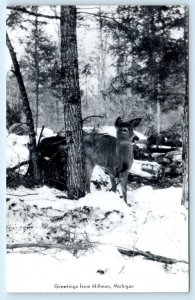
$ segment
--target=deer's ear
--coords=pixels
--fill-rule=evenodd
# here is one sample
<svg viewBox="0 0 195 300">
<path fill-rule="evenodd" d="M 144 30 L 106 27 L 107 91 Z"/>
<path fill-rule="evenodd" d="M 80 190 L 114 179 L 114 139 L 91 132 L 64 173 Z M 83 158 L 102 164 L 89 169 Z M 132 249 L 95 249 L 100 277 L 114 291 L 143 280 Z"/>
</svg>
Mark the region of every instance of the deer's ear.
<svg viewBox="0 0 195 300">
<path fill-rule="evenodd" d="M 115 127 L 119 127 L 121 125 L 122 121 L 123 120 L 119 117 L 118 117 L 115 123 Z"/>
<path fill-rule="evenodd" d="M 133 128 L 138 126 L 140 123 L 142 119 L 143 118 L 138 118 L 134 119 L 128 122 Z"/>
</svg>

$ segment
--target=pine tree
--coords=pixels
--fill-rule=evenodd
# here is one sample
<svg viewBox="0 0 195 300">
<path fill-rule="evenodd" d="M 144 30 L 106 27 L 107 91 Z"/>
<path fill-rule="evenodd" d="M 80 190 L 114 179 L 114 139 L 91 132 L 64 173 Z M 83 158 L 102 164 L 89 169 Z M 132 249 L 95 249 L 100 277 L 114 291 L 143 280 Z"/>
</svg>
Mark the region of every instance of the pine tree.
<svg viewBox="0 0 195 300">
<path fill-rule="evenodd" d="M 59 87 L 57 88 L 55 77 L 55 73 L 59 68 L 59 62 L 56 66 L 56 56 L 57 48 L 52 40 L 45 34 L 44 27 L 47 23 L 39 20 L 38 15 L 39 11 L 37 6 L 32 6 L 30 10 L 35 14 L 34 19 L 30 21 L 30 29 L 27 35 L 25 42 L 25 53 L 22 58 L 20 62 L 21 66 L 24 71 L 25 79 L 30 83 L 28 87 L 29 90 L 32 95 L 34 103 L 33 103 L 32 107 L 36 109 L 33 110 L 35 121 L 35 128 L 41 125 L 39 121 L 40 117 L 40 99 L 43 98 L 47 99 L 45 95 L 44 95 L 48 89 L 55 94 L 56 88 L 59 92 Z"/>
<path fill-rule="evenodd" d="M 162 111 L 166 112 L 182 104 L 185 94 L 185 42 L 182 33 L 180 38 L 174 38 L 173 31 L 182 32 L 186 26 L 184 16 L 184 11 L 183 7 L 171 6 L 119 6 L 116 11 L 120 17 L 118 23 L 118 29 L 114 30 L 116 24 L 111 24 L 113 36 L 114 41 L 118 41 L 118 34 L 120 34 L 120 45 L 116 42 L 110 47 L 117 60 L 117 64 L 121 66 L 125 63 L 125 70 L 120 67 L 120 71 L 111 83 L 112 91 L 121 95 L 128 90 L 135 95 L 139 95 L 144 101 L 148 114 L 156 112 L 156 131 L 160 131 L 160 117 Z M 132 58 L 129 61 L 126 59 L 127 55 Z"/>
</svg>

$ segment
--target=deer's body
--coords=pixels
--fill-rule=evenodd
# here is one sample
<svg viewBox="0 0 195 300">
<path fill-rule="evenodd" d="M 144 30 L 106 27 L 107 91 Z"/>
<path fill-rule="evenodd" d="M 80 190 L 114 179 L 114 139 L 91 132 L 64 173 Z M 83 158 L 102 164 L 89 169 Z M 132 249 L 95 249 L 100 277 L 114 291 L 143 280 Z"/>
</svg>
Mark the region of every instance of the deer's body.
<svg viewBox="0 0 195 300">
<path fill-rule="evenodd" d="M 110 189 L 116 193 L 116 177 L 118 177 L 122 188 L 122 191 L 125 202 L 127 202 L 127 187 L 128 173 L 132 165 L 133 161 L 133 147 L 131 143 L 131 139 L 133 138 L 133 128 L 140 123 L 141 119 L 137 119 L 127 122 L 123 122 L 119 117 L 116 121 L 115 125 L 117 132 L 117 138 L 105 134 L 101 134 L 94 132 L 84 135 L 84 142 L 86 173 L 86 188 L 87 192 L 90 192 L 90 181 L 93 170 L 96 164 L 102 167 L 108 172 L 110 177 L 112 188 Z"/>
<path fill-rule="evenodd" d="M 117 132 L 117 138 L 104 134 L 100 134 L 94 131 L 88 134 L 84 133 L 84 149 L 85 155 L 86 177 L 86 188 L 87 192 L 90 192 L 90 179 L 95 165 L 99 165 L 107 171 L 110 177 L 112 188 L 110 189 L 116 193 L 116 179 L 118 176 L 122 189 L 122 191 L 125 202 L 127 202 L 127 184 L 128 174 L 133 162 L 133 147 L 131 143 L 134 134 L 132 129 L 140 123 L 141 119 L 136 119 L 128 122 L 124 122 L 119 118 L 115 121 L 115 125 Z M 66 154 L 61 155 L 60 145 L 65 144 L 66 146 L 66 141 L 65 137 L 55 136 L 57 137 L 44 138 L 39 145 L 39 151 L 42 158 L 49 158 L 46 170 L 52 169 L 55 177 L 51 180 L 58 183 L 59 177 L 62 184 L 63 190 L 66 185 L 66 177 L 63 178 L 64 170 L 64 157 Z"/>
</svg>

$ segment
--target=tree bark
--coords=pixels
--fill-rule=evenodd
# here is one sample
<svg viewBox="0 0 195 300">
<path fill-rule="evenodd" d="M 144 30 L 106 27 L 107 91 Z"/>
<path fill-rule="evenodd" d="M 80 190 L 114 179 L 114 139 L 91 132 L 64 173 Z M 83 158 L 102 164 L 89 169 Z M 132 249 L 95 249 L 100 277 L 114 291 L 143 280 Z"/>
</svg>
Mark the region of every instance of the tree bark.
<svg viewBox="0 0 195 300">
<path fill-rule="evenodd" d="M 35 19 L 35 42 L 34 46 L 35 56 L 35 86 L 36 102 L 35 119 L 35 123 L 36 131 L 37 131 L 39 119 L 39 68 L 38 51 L 38 45 L 39 41 L 38 32 L 38 18 L 36 14 Z M 34 11 L 37 15 L 38 11 L 37 5 L 34 10 Z"/>
<path fill-rule="evenodd" d="M 16 77 L 20 91 L 23 104 L 23 107 L 26 118 L 26 123 L 28 127 L 29 131 L 29 146 L 30 158 L 31 162 L 32 176 L 34 177 L 35 183 L 36 184 L 40 183 L 41 177 L 38 162 L 38 155 L 36 145 L 36 139 L 32 114 L 28 99 L 27 93 L 24 84 L 22 76 L 19 65 L 17 59 L 16 54 L 9 38 L 8 33 L 6 33 L 6 43 L 9 50 L 12 61 L 14 68 L 14 73 Z"/>
<path fill-rule="evenodd" d="M 189 75 L 188 71 L 189 67 L 188 40 L 188 7 L 186 7 L 185 10 L 185 25 L 184 36 L 186 47 L 185 46 L 186 52 L 186 59 L 185 63 L 186 79 L 185 77 L 186 83 L 186 87 L 184 103 L 184 107 L 183 126 L 183 151 L 182 155 L 183 163 L 183 190 L 181 204 L 187 206 L 187 205 L 189 198 L 189 180 L 188 182 L 189 172 L 189 105 L 188 101 L 189 97 L 189 88 L 188 84 L 189 80 Z"/>
<path fill-rule="evenodd" d="M 106 59 L 106 53 L 107 39 L 107 34 L 104 41 L 103 26 L 103 20 L 102 15 L 101 6 L 99 6 L 99 36 L 100 42 L 99 46 L 100 50 L 99 56 L 98 75 L 98 86 L 99 102 L 101 103 L 102 107 L 102 111 L 106 120 L 107 120 L 107 113 L 106 98 L 105 94 L 106 86 L 106 77 L 105 73 Z"/>
<path fill-rule="evenodd" d="M 62 92 L 64 107 L 64 113 L 65 135 L 68 143 L 67 154 L 67 166 L 64 171 L 67 173 L 67 189 L 68 197 L 72 199 L 77 199 L 85 195 L 85 180 L 83 142 L 82 122 L 81 107 L 81 101 L 79 84 L 78 61 L 76 30 L 76 6 L 61 6 L 61 13 L 60 25 L 61 29 L 61 64 L 62 86 Z"/>
<path fill-rule="evenodd" d="M 181 204 L 184 205 L 186 205 L 187 204 L 189 195 L 188 194 L 189 190 L 188 181 L 188 177 L 189 165 L 188 167 L 189 161 L 189 152 L 188 145 L 189 141 L 188 136 L 188 120 L 189 116 L 188 105 L 188 82 L 186 82 L 186 92 L 184 106 L 184 116 L 183 121 L 184 119 L 183 140 L 183 152 L 182 156 L 183 160 L 183 187 L 182 200 Z"/>
<path fill-rule="evenodd" d="M 161 115 L 160 106 L 160 102 L 159 95 L 157 95 L 157 113 L 156 117 L 157 121 L 156 120 L 157 124 L 157 133 L 160 134 L 161 128 L 160 124 L 161 122 Z"/>
</svg>

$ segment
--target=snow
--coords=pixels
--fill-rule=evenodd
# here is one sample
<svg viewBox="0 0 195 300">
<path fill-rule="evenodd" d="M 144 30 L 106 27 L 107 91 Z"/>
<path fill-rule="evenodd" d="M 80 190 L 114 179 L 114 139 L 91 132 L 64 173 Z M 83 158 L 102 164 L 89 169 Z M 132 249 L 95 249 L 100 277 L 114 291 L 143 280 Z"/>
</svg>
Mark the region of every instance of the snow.
<svg viewBox="0 0 195 300">
<path fill-rule="evenodd" d="M 28 136 L 19 136 L 15 134 L 12 133 L 7 136 L 7 140 L 5 141 L 7 142 L 6 149 L 6 167 L 13 167 L 18 164 L 26 160 L 28 160 L 29 156 L 29 152 L 27 146 L 29 140 Z M 26 171 L 26 167 L 22 166 L 20 169 L 20 172 L 24 174 Z"/>
<path fill-rule="evenodd" d="M 8 134 L 8 132 L 7 131 L 7 136 L 6 143 L 7 141 L 6 150 L 6 164 L 7 168 L 9 167 L 13 167 L 18 164 L 24 161 L 29 159 L 29 153 L 27 145 L 28 147 L 29 138 L 27 135 L 21 136 L 17 135 L 13 133 Z M 52 130 L 48 128 L 44 128 L 42 135 L 42 138 L 48 137 L 57 135 Z M 26 172 L 26 168 L 27 167 L 23 166 L 20 169 L 20 173 L 24 174 Z M 42 128 L 38 128 L 37 130 L 37 134 L 36 138 L 38 142 L 38 140 L 40 135 L 41 129 Z"/>
<path fill-rule="evenodd" d="M 108 292 L 138 292 L 143 291 L 147 292 L 151 291 L 156 292 L 180 292 L 187 291 L 186 279 L 184 273 L 180 272 L 177 276 L 173 272 L 169 272 L 163 269 L 161 265 L 157 263 L 151 264 L 149 261 L 136 257 L 130 260 L 126 259 L 121 260 L 121 257 L 116 250 L 110 247 L 102 247 L 96 251 L 78 259 L 71 257 L 66 251 L 59 254 L 54 253 L 33 254 L 23 255 L 22 265 L 21 262 L 21 254 L 11 254 L 8 263 L 8 270 L 11 266 L 13 272 L 7 275 L 10 281 L 12 281 L 14 291 L 20 291 L 21 282 L 18 284 L 18 270 L 21 270 L 21 277 L 23 292 L 34 292 L 36 286 L 36 291 L 45 292 Z M 107 286 L 109 288 L 98 288 L 98 285 Z M 105 272 L 103 274 L 97 273 L 97 270 Z M 9 284 L 7 287 L 9 292 Z M 16 266 L 13 269 L 12 265 Z M 65 288 L 60 288 L 61 285 Z M 119 286 L 117 289 L 115 285 Z M 182 283 L 178 285 L 178 282 Z"/>
<path fill-rule="evenodd" d="M 155 170 L 158 170 L 160 169 L 160 165 L 158 163 L 154 162 L 149 162 L 149 160 L 146 164 L 146 161 L 136 160 L 134 160 L 131 168 L 130 171 L 133 174 L 138 175 L 142 177 L 151 178 L 156 174 L 157 176 L 158 172 L 155 173 Z M 144 170 L 145 165 L 147 167 L 146 170 L 149 170 L 149 166 L 150 168 L 150 173 Z"/>
<path fill-rule="evenodd" d="M 42 131 L 42 136 L 43 138 L 52 136 L 56 136 L 58 134 L 54 133 L 54 131 L 49 128 L 44 128 L 43 133 Z M 37 137 L 39 137 L 41 132 L 42 128 L 37 128 Z"/>
<path fill-rule="evenodd" d="M 112 136 L 116 137 L 116 128 L 113 126 L 104 126 L 100 127 L 96 127 L 97 132 L 111 135 Z M 135 135 L 141 140 L 146 140 L 147 138 L 146 136 L 139 132 L 135 130 L 134 131 Z M 93 127 L 84 127 L 83 129 L 88 132 L 89 132 L 95 128 Z"/>
<path fill-rule="evenodd" d="M 110 192 L 109 178 L 100 167 L 96 167 L 93 173 L 91 187 L 92 193 L 85 196 L 77 201 L 69 200 L 64 192 L 45 186 L 29 189 L 21 186 L 16 189 L 7 189 L 7 244 L 11 246 L 17 244 L 23 245 L 31 243 L 38 245 L 46 244 L 57 245 L 47 249 L 39 247 L 23 247 L 8 249 L 7 260 L 7 292 L 14 292 L 187 292 L 189 287 L 188 260 L 188 210 L 181 205 L 182 188 L 178 187 L 157 188 L 147 185 L 142 185 L 138 188 L 134 188 L 129 184 L 127 194 L 128 206 L 121 196 L 120 186 L 117 189 L 117 193 Z M 12 166 L 18 163 L 18 160 L 27 159 L 27 148 L 28 138 L 9 134 L 8 139 L 7 165 Z M 141 255 L 130 257 L 119 253 L 118 248 L 129 250 L 139 250 L 178 260 L 176 264 L 167 264 L 146 259 Z M 96 189 L 95 181 L 108 183 L 99 190 Z"/>
<path fill-rule="evenodd" d="M 149 186 L 144 186 L 135 191 L 128 191 L 128 200 L 133 205 L 128 207 L 120 196 L 111 192 L 97 191 L 82 198 L 77 201 L 55 198 L 63 194 L 59 191 L 45 187 L 30 190 L 22 188 L 12 191 L 8 189 L 8 195 L 11 199 L 8 204 L 16 203 L 7 218 L 11 233 L 8 229 L 10 244 L 13 237 L 15 243 L 15 236 L 22 243 L 28 242 L 22 230 L 24 226 L 23 221 L 33 224 L 33 218 L 35 223 L 31 232 L 31 241 L 39 243 L 36 236 L 40 235 L 44 238 L 43 230 L 48 232 L 48 228 L 52 226 L 51 219 L 56 216 L 63 218 L 56 222 L 55 228 L 67 227 L 64 219 L 63 219 L 64 212 L 78 211 L 79 208 L 91 208 L 92 212 L 88 217 L 88 223 L 81 223 L 84 213 L 77 218 L 74 230 L 75 235 L 81 236 L 85 233 L 91 244 L 88 250 L 75 256 L 69 252 L 61 249 L 39 250 L 38 254 L 31 249 L 32 253 L 20 254 L 15 250 L 7 255 L 8 290 L 17 291 L 50 291 L 65 291 L 55 289 L 54 283 L 61 282 L 66 278 L 65 283 L 70 282 L 78 285 L 83 282 L 91 286 L 93 282 L 109 283 L 112 287 L 115 283 L 121 282 L 127 285 L 134 285 L 132 289 L 122 288 L 123 291 L 188 291 L 188 273 L 187 264 L 183 263 L 172 265 L 167 265 L 157 262 L 148 261 L 140 256 L 132 258 L 122 256 L 116 248 L 137 249 L 180 260 L 188 260 L 187 235 L 188 230 L 187 211 L 180 205 L 181 189 L 172 187 L 162 190 L 154 190 Z M 31 212 L 30 218 L 23 216 L 13 215 L 14 210 L 20 212 L 24 210 L 26 204 Z M 40 209 L 45 209 L 46 221 L 40 213 Z M 13 272 L 19 269 L 19 264 L 21 270 L 16 279 Z M 101 280 L 98 270 L 104 271 L 103 280 Z M 29 281 L 25 279 L 31 277 L 33 285 L 29 287 Z M 37 275 L 37 269 L 42 269 L 41 274 Z M 86 291 L 79 287 L 75 291 Z M 68 225 L 72 224 L 68 218 Z M 148 269 L 151 274 L 148 278 Z M 16 194 L 21 196 L 9 196 Z M 27 198 L 25 194 L 31 194 Z M 102 292 L 107 290 L 101 288 Z"/>
</svg>

